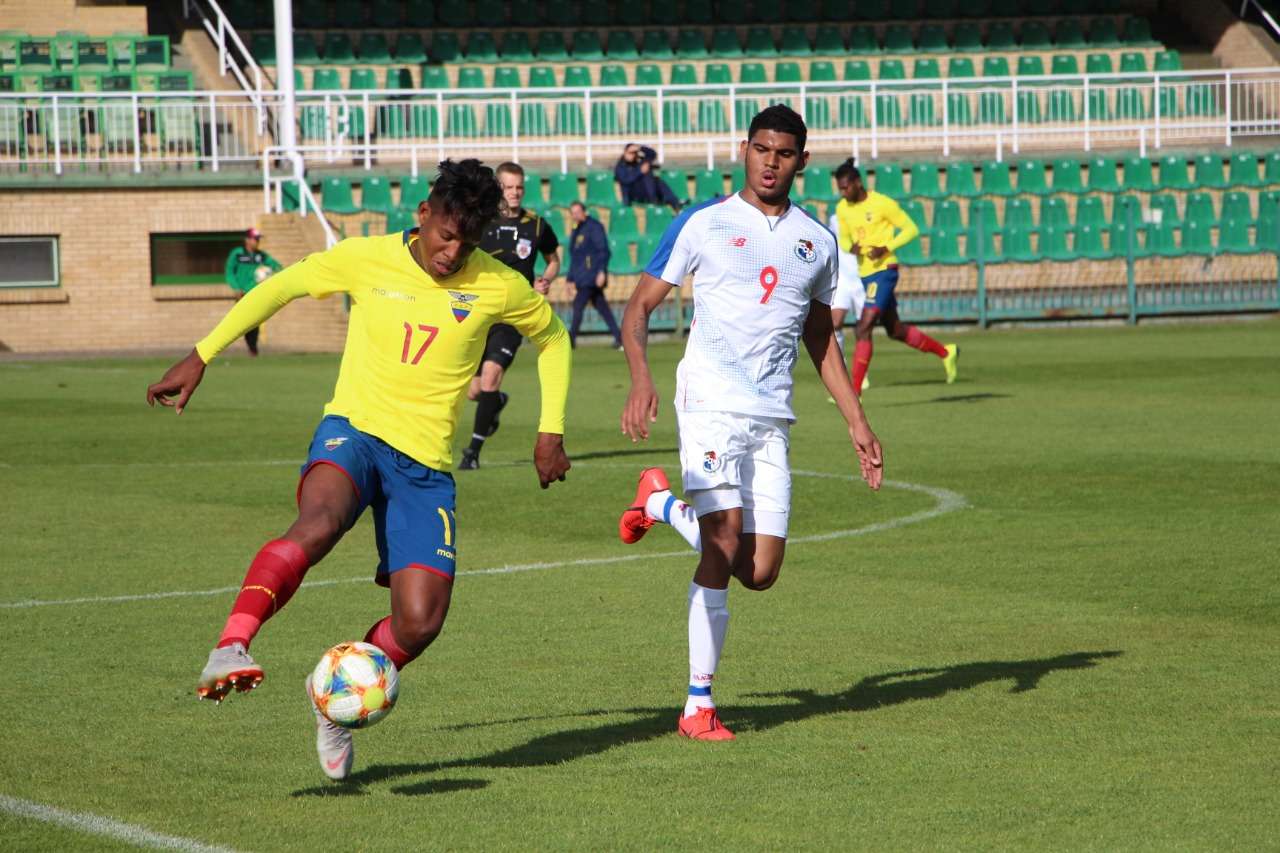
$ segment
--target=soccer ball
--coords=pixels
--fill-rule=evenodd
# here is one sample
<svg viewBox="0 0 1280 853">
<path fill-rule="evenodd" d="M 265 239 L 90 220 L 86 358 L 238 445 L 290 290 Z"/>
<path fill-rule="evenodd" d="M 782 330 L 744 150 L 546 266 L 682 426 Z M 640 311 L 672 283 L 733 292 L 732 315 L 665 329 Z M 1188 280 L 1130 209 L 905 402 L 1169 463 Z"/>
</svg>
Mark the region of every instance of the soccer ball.
<svg viewBox="0 0 1280 853">
<path fill-rule="evenodd" d="M 261 284 L 272 275 L 272 268 L 266 265 L 261 265 L 255 269 L 254 274 L 255 283 Z"/>
<path fill-rule="evenodd" d="M 330 721 L 342 727 L 353 729 L 371 726 L 390 713 L 398 697 L 398 673 L 394 664 L 381 649 L 364 641 L 338 644 L 324 654 L 310 677 L 310 692 L 316 708 Z"/>
</svg>

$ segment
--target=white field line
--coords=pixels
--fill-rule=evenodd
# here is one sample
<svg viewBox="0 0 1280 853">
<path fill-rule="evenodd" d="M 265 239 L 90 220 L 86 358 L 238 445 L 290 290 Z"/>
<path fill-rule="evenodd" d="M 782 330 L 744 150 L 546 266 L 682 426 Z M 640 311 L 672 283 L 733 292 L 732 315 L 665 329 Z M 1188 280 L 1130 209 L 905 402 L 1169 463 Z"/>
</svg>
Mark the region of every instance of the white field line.
<svg viewBox="0 0 1280 853">
<path fill-rule="evenodd" d="M 936 501 L 933 507 L 908 515 L 856 528 L 789 538 L 788 545 L 821 542 L 882 532 L 929 520 L 968 506 L 967 500 L 961 494 L 943 488 L 886 479 L 884 486 L 929 495 Z M 593 566 L 691 556 L 688 549 L 653 553 L 641 551 L 618 555 L 562 561 L 537 562 L 458 571 L 457 576 L 476 576 L 503 575 L 544 570 Z M 180 598 L 217 596 L 239 591 L 239 585 L 200 590 L 182 590 L 114 596 L 99 596 L 51 600 L 29 599 L 0 603 L 0 609 L 19 609 L 54 606 L 122 603 Z M 369 575 L 357 577 L 303 582 L 303 587 L 316 588 L 372 581 Z M 827 479 L 853 479 L 849 475 L 793 470 L 793 475 Z M 596 467 L 618 467 L 601 464 Z"/>
<path fill-rule="evenodd" d="M 199 853 L 235 853 L 231 848 L 209 845 L 189 839 L 157 833 L 141 827 L 90 813 L 69 811 L 26 800 L 0 794 L 0 811 L 17 816 L 60 826 L 91 835 L 112 838 L 141 847 Z"/>
</svg>

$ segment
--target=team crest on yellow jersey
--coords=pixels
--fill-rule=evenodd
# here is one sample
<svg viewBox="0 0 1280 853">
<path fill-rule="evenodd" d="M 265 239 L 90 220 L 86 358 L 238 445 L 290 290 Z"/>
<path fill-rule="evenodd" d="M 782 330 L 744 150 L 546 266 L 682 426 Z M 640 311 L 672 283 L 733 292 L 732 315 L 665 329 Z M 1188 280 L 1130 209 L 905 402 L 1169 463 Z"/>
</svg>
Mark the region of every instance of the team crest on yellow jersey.
<svg viewBox="0 0 1280 853">
<path fill-rule="evenodd" d="M 453 301 L 450 304 L 455 320 L 459 323 L 463 322 L 467 318 L 471 312 L 472 308 L 471 304 L 479 298 L 479 294 L 469 294 L 450 290 L 448 292 Z"/>
</svg>

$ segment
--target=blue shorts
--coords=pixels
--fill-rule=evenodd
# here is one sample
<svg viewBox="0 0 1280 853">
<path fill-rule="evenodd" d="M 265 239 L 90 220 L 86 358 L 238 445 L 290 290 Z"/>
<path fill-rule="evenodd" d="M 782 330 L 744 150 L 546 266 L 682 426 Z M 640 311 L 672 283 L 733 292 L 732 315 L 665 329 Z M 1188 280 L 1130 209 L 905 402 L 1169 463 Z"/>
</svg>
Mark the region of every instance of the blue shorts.
<svg viewBox="0 0 1280 853">
<path fill-rule="evenodd" d="M 866 295 L 866 307 L 875 309 L 881 312 L 898 306 L 894 292 L 899 278 L 899 271 L 896 266 L 892 266 L 869 276 L 863 279 Z"/>
<path fill-rule="evenodd" d="M 414 568 L 431 572 L 452 581 L 456 562 L 456 489 L 452 475 L 424 466 L 377 438 L 354 428 L 346 418 L 332 415 L 322 419 L 314 435 L 298 486 L 299 498 L 305 477 L 316 465 L 332 465 L 348 476 L 356 492 L 358 500 L 357 519 L 367 506 L 373 508 L 379 560 L 375 582 L 388 587 L 390 574 L 405 568 Z"/>
</svg>

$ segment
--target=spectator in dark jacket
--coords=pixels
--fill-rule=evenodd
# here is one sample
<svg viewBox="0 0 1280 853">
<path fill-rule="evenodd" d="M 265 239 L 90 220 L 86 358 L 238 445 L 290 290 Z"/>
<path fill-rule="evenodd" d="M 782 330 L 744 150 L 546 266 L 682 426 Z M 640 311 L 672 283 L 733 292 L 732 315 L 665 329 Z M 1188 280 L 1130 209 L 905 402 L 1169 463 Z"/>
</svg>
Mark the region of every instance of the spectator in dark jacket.
<svg viewBox="0 0 1280 853">
<path fill-rule="evenodd" d="M 651 148 L 632 143 L 627 145 L 615 168 L 615 179 L 619 182 L 623 203 L 628 204 L 657 204 L 668 205 L 678 211 L 683 203 L 665 182 L 654 173 L 655 168 L 656 152 Z"/>
<path fill-rule="evenodd" d="M 582 202 L 573 202 L 570 208 L 570 216 L 575 225 L 570 237 L 570 262 L 567 277 L 576 287 L 570 331 L 571 341 L 575 347 L 586 304 L 590 302 L 600 314 L 614 339 L 615 347 L 621 348 L 620 331 L 604 293 L 607 282 L 607 268 L 611 255 L 604 225 L 588 215 Z"/>
</svg>

